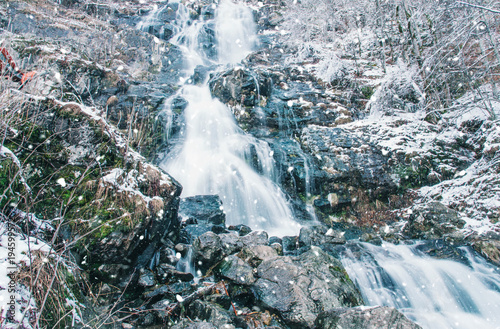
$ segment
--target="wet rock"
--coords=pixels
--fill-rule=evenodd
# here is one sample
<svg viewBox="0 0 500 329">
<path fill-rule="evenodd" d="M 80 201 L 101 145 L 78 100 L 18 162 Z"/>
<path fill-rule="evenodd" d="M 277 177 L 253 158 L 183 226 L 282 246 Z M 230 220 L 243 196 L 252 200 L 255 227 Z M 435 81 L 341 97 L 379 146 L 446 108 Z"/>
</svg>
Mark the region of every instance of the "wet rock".
<svg viewBox="0 0 500 329">
<path fill-rule="evenodd" d="M 169 3 L 155 13 L 146 13 L 150 16 L 149 19 L 144 19 L 147 23 L 140 29 L 151 34 L 163 40 L 169 40 L 172 36 L 174 32 L 174 26 L 169 23 L 174 21 L 176 17 L 178 8 L 178 3 Z"/>
<path fill-rule="evenodd" d="M 283 250 L 285 253 L 297 250 L 299 249 L 298 237 L 296 236 L 284 236 L 282 239 L 282 244 Z"/>
<path fill-rule="evenodd" d="M 188 106 L 188 102 L 182 97 L 178 96 L 173 99 L 171 105 L 172 110 L 179 113 L 183 111 Z"/>
<path fill-rule="evenodd" d="M 393 307 L 378 306 L 371 308 L 362 307 L 356 308 L 342 308 L 326 311 L 319 314 L 315 322 L 316 328 L 327 329 L 340 329 L 345 328 L 360 329 L 364 328 L 379 329 L 421 329 L 421 327 L 408 319 L 401 313 Z"/>
<path fill-rule="evenodd" d="M 214 265 L 223 259 L 224 255 L 223 245 L 219 236 L 212 232 L 208 232 L 201 235 L 194 240 L 193 245 L 193 250 L 194 258 L 198 263 L 199 267 L 203 269 L 207 269 Z"/>
<path fill-rule="evenodd" d="M 182 255 L 180 256 L 185 256 L 187 253 L 190 247 L 189 245 L 182 243 L 178 243 L 180 244 L 175 245 L 175 251 L 180 253 Z"/>
<path fill-rule="evenodd" d="M 450 259 L 455 261 L 460 262 L 468 266 L 470 265 L 468 259 L 463 250 L 456 247 L 453 243 L 449 243 L 442 239 L 437 240 L 424 240 L 419 243 L 416 247 L 416 249 L 432 257 L 440 259 Z"/>
<path fill-rule="evenodd" d="M 193 280 L 193 274 L 179 271 L 173 266 L 168 264 L 159 264 L 156 269 L 156 274 L 157 272 L 158 279 L 161 283 L 178 282 L 182 281 L 185 282 L 189 282 Z"/>
<path fill-rule="evenodd" d="M 264 305 L 278 312 L 287 323 L 292 326 L 301 326 L 312 327 L 317 316 L 322 310 L 334 307 L 350 307 L 359 305 L 363 303 L 362 297 L 350 279 L 339 261 L 325 253 L 318 248 L 314 248 L 298 257 L 283 256 L 262 262 L 257 269 L 258 280 L 254 284 L 253 289 L 259 301 Z"/>
<path fill-rule="evenodd" d="M 219 328 L 212 324 L 208 322 L 204 321 L 193 321 L 189 319 L 182 319 L 180 322 L 171 327 L 173 329 L 219 329 Z"/>
<path fill-rule="evenodd" d="M 216 75 L 210 79 L 209 84 L 213 96 L 216 97 L 224 103 L 234 106 L 238 104 L 246 106 L 254 106 L 258 104 L 261 96 L 269 97 L 271 93 L 271 79 L 264 73 L 251 71 L 247 69 L 236 68 Z"/>
<path fill-rule="evenodd" d="M 368 189 L 372 189 L 372 195 L 378 197 L 396 191 L 397 187 L 390 176 L 390 168 L 388 164 L 388 158 L 384 156 L 379 148 L 360 138 L 348 131 L 340 128 L 331 128 L 312 126 L 302 129 L 302 145 L 314 155 L 318 161 L 317 165 L 321 168 L 328 174 L 326 178 L 337 183 L 344 182 L 352 186 L 361 187 Z M 325 188 L 331 188 L 327 183 Z"/>
<path fill-rule="evenodd" d="M 248 234 L 253 231 L 252 230 L 252 229 L 246 225 L 242 224 L 241 224 L 233 226 L 234 225 L 232 225 L 228 227 L 228 230 L 235 231 L 237 231 L 240 237 Z"/>
<path fill-rule="evenodd" d="M 332 229 L 325 226 L 310 226 L 301 228 L 299 236 L 299 244 L 307 246 L 321 246 L 325 244 L 342 244 L 346 243 L 346 239 L 343 232 Z"/>
<path fill-rule="evenodd" d="M 208 322 L 212 324 L 218 328 L 223 328 L 232 329 L 236 328 L 232 324 L 232 320 L 231 316 L 229 312 L 218 305 L 203 301 L 199 300 L 196 300 L 190 304 L 188 308 L 188 314 L 191 318 L 203 320 Z"/>
<path fill-rule="evenodd" d="M 220 234 L 219 236 L 221 240 L 221 244 L 223 245 L 225 254 L 227 255 L 231 255 L 238 252 L 245 246 L 238 235 L 232 232 L 224 234 Z"/>
<path fill-rule="evenodd" d="M 210 67 L 199 65 L 194 69 L 194 72 L 191 78 L 192 83 L 196 85 L 200 85 L 204 83 L 207 79 L 209 75 L 210 72 L 214 71 L 215 68 L 211 66 Z"/>
<path fill-rule="evenodd" d="M 439 239 L 449 235 L 464 227 L 465 221 L 460 218 L 458 212 L 449 208 L 438 202 L 432 202 L 422 206 L 416 206 L 413 210 L 408 222 L 403 231 L 404 234 L 411 238 L 418 239 Z"/>
<path fill-rule="evenodd" d="M 203 52 L 209 59 L 216 60 L 218 55 L 216 44 L 215 28 L 214 23 L 208 23 L 203 25 L 198 36 L 198 44 Z"/>
<path fill-rule="evenodd" d="M 209 231 L 220 233 L 225 230 L 225 214 L 222 209 L 222 203 L 220 199 L 217 195 L 202 195 L 182 199 L 180 204 L 179 213 L 184 223 L 188 224 L 184 229 L 188 238 L 188 243 L 197 237 Z"/>
<path fill-rule="evenodd" d="M 494 264 L 500 267 L 500 234 L 493 232 L 488 232 L 480 236 L 471 237 L 471 243 L 473 248 L 484 257 Z"/>
<path fill-rule="evenodd" d="M 254 231 L 250 233 L 241 237 L 240 238 L 241 242 L 246 246 L 250 247 L 253 246 L 264 245 L 268 245 L 269 240 L 267 232 L 263 231 Z"/>
<path fill-rule="evenodd" d="M 277 250 L 271 246 L 260 245 L 260 246 L 251 247 L 251 248 L 246 247 L 237 255 L 247 263 L 253 267 L 259 266 L 263 261 L 271 259 L 278 256 L 279 254 Z"/>
<path fill-rule="evenodd" d="M 155 278 L 153 273 L 149 271 L 147 271 L 145 272 L 140 274 L 138 284 L 143 287 L 151 287 L 155 285 L 156 283 Z"/>
<path fill-rule="evenodd" d="M 185 220 L 192 220 L 195 222 L 204 221 L 216 225 L 224 225 L 225 221 L 225 214 L 222 209 L 222 202 L 218 195 L 201 195 L 199 196 L 189 197 L 181 199 L 179 209 L 179 213 L 183 218 Z"/>
<path fill-rule="evenodd" d="M 237 284 L 244 285 L 250 285 L 255 282 L 255 278 L 253 274 L 253 268 L 247 263 L 237 256 L 235 255 L 231 255 L 224 258 L 224 260 L 217 266 L 216 270 L 218 275 L 224 278 L 228 279 Z"/>
</svg>

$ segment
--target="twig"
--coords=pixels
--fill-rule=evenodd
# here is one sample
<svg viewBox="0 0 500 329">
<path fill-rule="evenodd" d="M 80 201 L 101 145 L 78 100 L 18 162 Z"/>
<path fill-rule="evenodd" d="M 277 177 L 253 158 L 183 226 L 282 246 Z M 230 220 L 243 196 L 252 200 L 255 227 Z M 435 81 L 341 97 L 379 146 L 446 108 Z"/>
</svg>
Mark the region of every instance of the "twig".
<svg viewBox="0 0 500 329">
<path fill-rule="evenodd" d="M 495 10 L 490 8 L 478 5 L 465 2 L 461 1 L 457 1 L 457 4 L 461 4 L 467 6 L 484 10 L 497 14 L 500 14 L 500 12 L 499 10 Z"/>
<path fill-rule="evenodd" d="M 226 287 L 225 284 L 224 280 L 221 282 L 223 287 L 226 294 L 230 299 L 231 306 L 233 307 L 233 310 L 235 314 L 235 316 L 238 316 L 236 309 L 233 303 Z"/>
</svg>

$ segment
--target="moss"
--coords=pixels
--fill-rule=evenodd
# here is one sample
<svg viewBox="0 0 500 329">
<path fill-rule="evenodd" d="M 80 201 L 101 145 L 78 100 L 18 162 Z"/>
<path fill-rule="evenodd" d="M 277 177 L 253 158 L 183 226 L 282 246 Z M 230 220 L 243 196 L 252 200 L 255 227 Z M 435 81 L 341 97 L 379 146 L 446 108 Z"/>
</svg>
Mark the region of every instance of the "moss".
<svg viewBox="0 0 500 329">
<path fill-rule="evenodd" d="M 337 273 L 337 275 L 336 276 L 340 278 L 340 280 L 344 283 L 353 284 L 347 273 L 345 269 L 339 266 L 330 266 L 330 269 Z"/>
<path fill-rule="evenodd" d="M 413 188 L 418 188 L 426 184 L 428 175 L 430 171 L 429 167 L 425 165 L 421 165 L 417 168 L 410 165 L 400 165 L 396 167 L 395 172 L 400 178 L 400 183 L 399 192 L 403 193 L 407 190 Z"/>
<path fill-rule="evenodd" d="M 19 169 L 15 163 L 9 158 L 7 158 L 0 161 L 0 209 L 4 209 L 5 206 L 12 203 L 17 204 L 21 201 L 26 192 L 25 188 L 22 183 L 19 175 L 18 174 Z"/>
<path fill-rule="evenodd" d="M 370 86 L 364 86 L 361 88 L 361 92 L 364 98 L 369 100 L 374 93 L 374 88 Z"/>
</svg>

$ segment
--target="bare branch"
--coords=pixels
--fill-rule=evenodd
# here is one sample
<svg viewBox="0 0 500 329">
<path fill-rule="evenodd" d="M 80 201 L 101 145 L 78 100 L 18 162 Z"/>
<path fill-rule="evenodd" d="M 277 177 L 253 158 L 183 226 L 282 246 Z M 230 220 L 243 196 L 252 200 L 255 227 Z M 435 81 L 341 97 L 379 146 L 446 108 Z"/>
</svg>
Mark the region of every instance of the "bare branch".
<svg viewBox="0 0 500 329">
<path fill-rule="evenodd" d="M 493 9 L 486 7 L 478 5 L 465 2 L 461 1 L 457 1 L 457 4 L 461 4 L 467 6 L 484 10 L 497 14 L 500 14 L 500 11 L 498 10 Z"/>
</svg>

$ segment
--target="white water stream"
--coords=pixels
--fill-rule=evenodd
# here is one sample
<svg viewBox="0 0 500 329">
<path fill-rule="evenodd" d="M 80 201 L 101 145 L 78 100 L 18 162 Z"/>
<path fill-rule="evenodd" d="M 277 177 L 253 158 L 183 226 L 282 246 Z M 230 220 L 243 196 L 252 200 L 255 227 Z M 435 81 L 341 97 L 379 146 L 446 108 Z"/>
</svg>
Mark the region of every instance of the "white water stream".
<svg viewBox="0 0 500 329">
<path fill-rule="evenodd" d="M 187 100 L 188 105 L 183 114 L 185 122 L 181 140 L 167 156 L 161 166 L 183 185 L 183 197 L 210 194 L 217 194 L 221 198 L 226 216 L 226 223 L 230 225 L 245 224 L 256 230 L 264 230 L 270 234 L 280 236 L 297 234 L 300 227 L 293 219 L 293 215 L 285 196 L 278 186 L 272 151 L 267 143 L 259 140 L 243 132 L 236 123 L 230 108 L 211 96 L 207 80 L 201 85 L 192 85 L 189 78 L 193 73 L 197 65 L 236 65 L 254 49 L 256 41 L 256 28 L 251 10 L 244 6 L 227 0 L 220 3 L 214 19 L 191 20 L 188 10 L 180 4 L 177 22 L 178 26 L 178 33 L 171 41 L 182 49 L 185 60 L 185 76 L 181 79 L 179 91 L 175 97 L 180 96 Z M 199 43 L 200 37 L 211 25 L 215 29 L 217 60 L 216 62 Z M 260 168 L 259 173 L 250 164 L 256 155 Z"/>
<path fill-rule="evenodd" d="M 269 145 L 243 132 L 238 126 L 230 109 L 211 96 L 207 81 L 200 85 L 191 84 L 190 78 L 198 65 L 209 67 L 213 65 L 235 66 L 254 49 L 256 41 L 255 27 L 251 11 L 243 5 L 223 0 L 217 8 L 215 18 L 192 20 L 188 9 L 180 3 L 176 25 L 177 33 L 170 41 L 182 49 L 185 66 L 178 93 L 171 98 L 182 96 L 189 104 L 183 114 L 185 125 L 178 143 L 167 156 L 161 166 L 183 185 L 183 197 L 206 194 L 217 194 L 221 197 L 227 218 L 227 224 L 247 224 L 255 230 L 264 230 L 273 236 L 296 235 L 299 229 L 283 193 L 278 186 L 274 160 Z M 359 244 L 360 248 L 347 247 L 343 254 L 342 261 L 351 278 L 359 286 L 365 300 L 370 305 L 386 305 L 395 307 L 426 329 L 450 328 L 459 329 L 489 329 L 500 328 L 500 278 L 499 271 L 467 250 L 470 266 L 449 260 L 439 260 L 428 257 L 417 250 L 415 245 L 395 245 L 384 243 L 384 245 Z M 199 43 L 201 37 L 208 27 L 215 29 L 217 58 Z M 187 255 L 179 263 L 180 269 L 194 273 L 191 257 Z M 173 120 L 173 112 L 170 107 L 171 101 L 166 101 L 165 110 Z M 249 163 L 255 163 L 255 157 L 261 168 L 257 172 Z M 155 15 L 154 10 L 148 17 L 152 22 Z M 147 21 L 140 28 L 147 29 Z"/>
<path fill-rule="evenodd" d="M 500 274 L 499 270 L 469 250 L 464 248 L 470 267 L 456 261 L 432 258 L 417 250 L 417 245 L 396 245 L 385 242 L 381 247 L 361 242 L 359 246 L 355 244 L 345 250 L 341 260 L 351 278 L 360 289 L 367 305 L 380 305 L 393 306 L 426 329 L 500 329 Z"/>
</svg>

